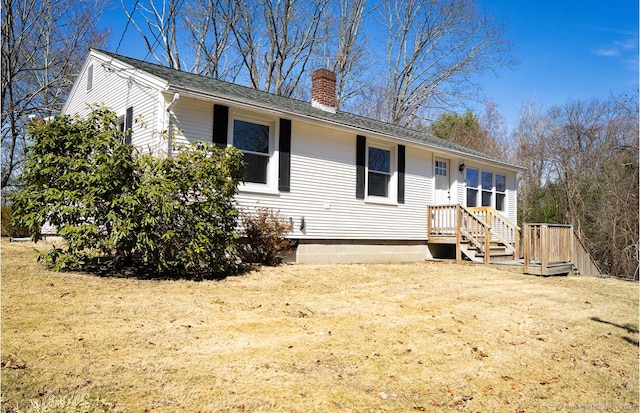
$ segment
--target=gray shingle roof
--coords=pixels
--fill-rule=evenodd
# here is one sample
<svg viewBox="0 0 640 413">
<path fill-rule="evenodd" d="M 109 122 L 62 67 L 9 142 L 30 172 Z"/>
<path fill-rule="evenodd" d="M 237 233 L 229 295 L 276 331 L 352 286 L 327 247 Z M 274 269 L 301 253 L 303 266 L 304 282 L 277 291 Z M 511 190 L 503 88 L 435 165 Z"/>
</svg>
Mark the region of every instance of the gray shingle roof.
<svg viewBox="0 0 640 413">
<path fill-rule="evenodd" d="M 159 65 L 101 50 L 94 50 L 166 81 L 173 88 L 185 89 L 223 98 L 242 101 L 260 107 L 268 107 L 284 112 L 339 124 L 364 131 L 368 131 L 398 139 L 412 141 L 435 149 L 439 149 L 449 152 L 455 152 L 492 162 L 496 162 L 511 169 L 522 169 L 517 166 L 505 161 L 436 137 L 428 133 L 383 122 L 346 112 L 339 111 L 332 113 L 314 107 L 308 102 L 281 96 L 239 85 L 183 71 L 176 70 Z"/>
</svg>

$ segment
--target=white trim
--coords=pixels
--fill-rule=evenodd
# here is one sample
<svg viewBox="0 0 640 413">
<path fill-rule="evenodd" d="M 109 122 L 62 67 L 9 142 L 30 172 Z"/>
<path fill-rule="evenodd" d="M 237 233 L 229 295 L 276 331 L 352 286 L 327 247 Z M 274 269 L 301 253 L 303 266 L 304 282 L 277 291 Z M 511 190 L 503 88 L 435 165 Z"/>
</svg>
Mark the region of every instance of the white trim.
<svg viewBox="0 0 640 413">
<path fill-rule="evenodd" d="M 435 153 L 434 152 L 432 160 L 433 191 L 433 197 L 435 204 L 443 204 L 438 199 L 438 190 L 444 190 L 444 188 L 440 189 L 437 184 L 438 180 L 438 177 L 442 177 L 443 181 L 446 177 L 447 187 L 447 200 L 446 204 L 457 204 L 457 195 L 454 190 L 454 185 L 455 179 L 452 175 L 452 165 L 453 161 L 450 159 L 444 158 Z M 436 174 L 437 166 L 438 161 L 446 163 L 446 175 Z"/>
<path fill-rule="evenodd" d="M 268 156 L 267 169 L 267 184 L 251 182 L 243 182 L 239 184 L 239 191 L 244 192 L 273 195 L 279 194 L 278 187 L 278 165 L 279 148 L 277 136 L 279 135 L 279 121 L 270 117 L 257 115 L 253 113 L 247 113 L 243 111 L 234 110 L 231 106 L 229 110 L 227 146 L 233 146 L 235 120 L 248 122 L 269 127 L 269 145 L 268 154 L 261 153 L 258 155 Z M 255 152 L 246 151 L 250 154 Z"/>
<path fill-rule="evenodd" d="M 314 107 L 330 113 L 336 113 L 336 109 L 335 107 L 323 104 L 312 98 L 311 105 Z"/>
<path fill-rule="evenodd" d="M 398 175 L 397 170 L 397 145 L 390 142 L 367 138 L 365 150 L 365 203 L 371 203 L 387 205 L 398 205 L 397 198 L 398 187 L 397 184 Z M 369 195 L 369 149 L 371 147 L 387 151 L 389 152 L 389 182 L 387 190 L 388 196 L 384 197 L 372 195 Z"/>
</svg>

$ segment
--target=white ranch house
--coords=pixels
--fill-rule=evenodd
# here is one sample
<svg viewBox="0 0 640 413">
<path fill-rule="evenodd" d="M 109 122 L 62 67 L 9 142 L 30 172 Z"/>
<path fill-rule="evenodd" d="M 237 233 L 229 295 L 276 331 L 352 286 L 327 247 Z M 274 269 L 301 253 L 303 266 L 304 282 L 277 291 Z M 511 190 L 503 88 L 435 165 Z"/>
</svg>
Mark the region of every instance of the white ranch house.
<svg viewBox="0 0 640 413">
<path fill-rule="evenodd" d="M 180 144 L 196 140 L 212 141 L 220 146 L 234 145 L 244 152 L 247 164 L 247 181 L 240 185 L 237 201 L 241 208 L 266 207 L 277 209 L 294 224 L 289 237 L 300 241 L 293 260 L 308 263 L 351 262 L 405 262 L 425 260 L 448 243 L 435 243 L 434 222 L 438 209 L 430 210 L 433 206 L 489 207 L 507 221 L 517 222 L 516 174 L 523 168 L 437 138 L 429 134 L 342 112 L 335 107 L 335 75 L 323 68 L 313 73 L 312 102 L 299 101 L 98 50 L 92 49 L 63 109 L 66 114 L 86 115 L 91 104 L 103 104 L 118 113 L 123 128 L 132 130 L 126 139 L 140 150 L 159 156 L 171 156 L 170 139 Z M 454 207 L 443 215 L 445 221 L 453 216 Z"/>
</svg>

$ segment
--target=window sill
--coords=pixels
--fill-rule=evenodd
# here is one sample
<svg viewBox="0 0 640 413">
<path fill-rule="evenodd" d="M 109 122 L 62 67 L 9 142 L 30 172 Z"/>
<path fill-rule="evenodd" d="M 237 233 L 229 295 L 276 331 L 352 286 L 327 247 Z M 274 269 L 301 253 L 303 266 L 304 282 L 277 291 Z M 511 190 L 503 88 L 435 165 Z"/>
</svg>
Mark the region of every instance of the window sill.
<svg viewBox="0 0 640 413">
<path fill-rule="evenodd" d="M 240 183 L 238 186 L 239 193 L 251 193 L 265 195 L 270 195 L 279 196 L 280 192 L 276 189 L 269 187 L 265 185 L 250 184 L 246 184 Z"/>
<path fill-rule="evenodd" d="M 396 201 L 385 198 L 377 197 L 368 197 L 364 200 L 365 204 L 383 205 L 392 206 L 397 206 L 399 205 Z"/>
</svg>

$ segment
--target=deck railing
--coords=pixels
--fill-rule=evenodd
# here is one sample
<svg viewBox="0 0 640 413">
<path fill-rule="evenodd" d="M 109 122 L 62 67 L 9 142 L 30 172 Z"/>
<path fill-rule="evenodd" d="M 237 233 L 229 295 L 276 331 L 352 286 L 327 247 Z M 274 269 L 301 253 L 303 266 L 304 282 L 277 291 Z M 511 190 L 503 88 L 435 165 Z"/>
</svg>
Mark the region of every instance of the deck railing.
<svg viewBox="0 0 640 413">
<path fill-rule="evenodd" d="M 470 208 L 459 205 L 439 205 L 429 206 L 428 235 L 456 236 L 456 258 L 460 260 L 460 243 L 462 235 L 485 256 L 485 263 L 489 262 L 491 240 L 500 241 L 516 259 L 520 257 L 520 228 L 494 209 L 490 207 Z"/>
<path fill-rule="evenodd" d="M 540 224 L 525 224 L 524 237 L 524 269 L 525 273 L 531 272 L 531 267 L 539 265 L 541 274 L 548 274 L 550 266 L 562 263 L 568 263 L 572 262 L 573 248 L 572 226 L 568 225 Z"/>
<path fill-rule="evenodd" d="M 484 254 L 484 263 L 489 264 L 490 256 L 491 234 L 491 227 L 481 218 L 468 209 L 459 205 L 428 206 L 428 231 L 429 235 L 442 236 L 449 236 L 454 235 L 456 238 L 456 260 L 461 261 L 461 247 L 462 235 L 481 253 Z"/>
<path fill-rule="evenodd" d="M 530 272 L 532 266 L 540 266 L 541 274 L 547 274 L 551 272 L 550 267 L 557 264 L 570 263 L 581 275 L 601 275 L 599 268 L 592 258 L 584 244 L 577 235 L 571 225 L 543 224 L 525 224 L 524 237 L 524 268 L 526 273 Z"/>
<path fill-rule="evenodd" d="M 592 276 L 597 276 L 602 275 L 602 273 L 596 262 L 592 258 L 585 244 L 574 230 L 574 249 L 573 262 L 578 271 L 581 275 Z"/>
<path fill-rule="evenodd" d="M 491 207 L 467 208 L 460 205 L 437 205 L 428 207 L 428 236 L 433 237 L 456 237 L 456 259 L 461 261 L 461 243 L 463 237 L 483 255 L 485 264 L 489 263 L 491 243 L 492 239 L 501 243 L 517 258 L 524 256 L 524 273 L 532 273 L 535 266 L 535 273 L 546 274 L 554 273 L 554 267 L 557 274 L 567 266 L 570 272 L 572 265 L 581 275 L 601 275 L 601 272 L 584 244 L 577 235 L 571 225 L 543 224 L 526 224 L 521 234 L 521 229 Z M 524 235 L 521 246 L 521 235 Z"/>
<path fill-rule="evenodd" d="M 503 244 L 514 256 L 514 258 L 520 258 L 520 248 L 521 230 L 518 226 L 492 207 L 472 207 L 467 208 L 487 223 L 491 228 L 492 237 Z"/>
</svg>

